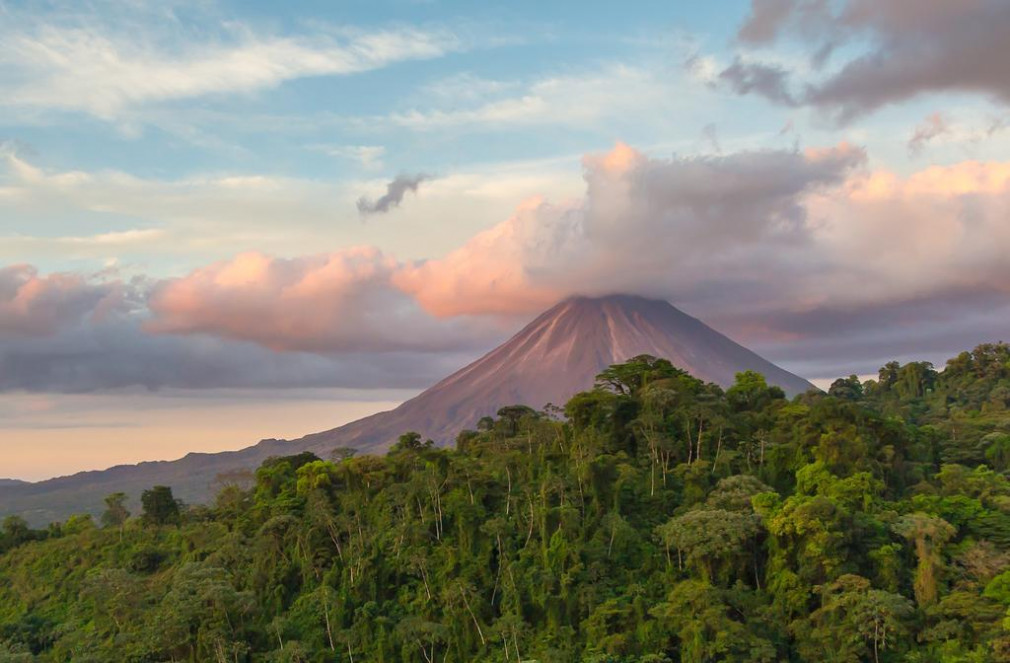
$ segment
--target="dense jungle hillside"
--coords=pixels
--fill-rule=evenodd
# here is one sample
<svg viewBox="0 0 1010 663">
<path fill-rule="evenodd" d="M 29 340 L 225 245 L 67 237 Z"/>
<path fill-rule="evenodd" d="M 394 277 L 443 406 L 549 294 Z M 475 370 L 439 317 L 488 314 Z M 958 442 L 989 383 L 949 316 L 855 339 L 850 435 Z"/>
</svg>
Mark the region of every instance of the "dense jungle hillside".
<svg viewBox="0 0 1010 663">
<path fill-rule="evenodd" d="M 927 363 L 886 364 L 876 380 L 840 379 L 826 393 L 811 391 L 791 400 L 757 373 L 744 372 L 726 389 L 699 381 L 665 360 L 643 355 L 608 369 L 562 408 L 507 407 L 460 433 L 453 449 L 439 448 L 410 432 L 385 456 L 357 455 L 350 449 L 269 459 L 254 473 L 224 474 L 212 505 L 183 505 L 166 485 L 144 491 L 142 513 L 129 514 L 126 494 L 111 494 L 100 521 L 81 515 L 36 531 L 16 516 L 5 519 L 0 537 L 0 661 L 331 661 L 428 663 L 485 661 L 657 663 L 665 661 L 979 663 L 1010 660 L 1010 346 L 994 343 L 957 356 L 940 372 Z"/>
</svg>

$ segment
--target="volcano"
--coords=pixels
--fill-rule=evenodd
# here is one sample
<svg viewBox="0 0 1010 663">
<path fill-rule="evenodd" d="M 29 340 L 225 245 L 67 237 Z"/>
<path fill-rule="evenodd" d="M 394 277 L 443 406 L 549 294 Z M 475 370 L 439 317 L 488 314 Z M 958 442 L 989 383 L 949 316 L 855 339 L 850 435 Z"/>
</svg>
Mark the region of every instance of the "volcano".
<svg viewBox="0 0 1010 663">
<path fill-rule="evenodd" d="M 568 299 L 545 312 L 502 345 L 393 410 L 373 415 L 332 430 L 307 436 L 299 441 L 305 449 L 327 453 L 339 445 L 368 451 L 384 449 L 404 431 L 414 431 L 441 444 L 451 443 L 460 430 L 473 427 L 481 417 L 495 414 L 503 405 L 524 404 L 538 409 L 548 404 L 563 405 L 572 395 L 592 387 L 596 375 L 609 366 L 643 354 L 669 359 L 673 364 L 700 379 L 727 387 L 733 383 L 736 373 L 754 369 L 791 396 L 813 388 L 809 382 L 778 367 L 664 301 L 624 295 L 597 298 L 579 297 Z"/>
<path fill-rule="evenodd" d="M 461 430 L 474 427 L 481 417 L 495 414 L 504 405 L 524 404 L 538 409 L 550 403 L 562 406 L 573 394 L 592 387 L 595 376 L 608 366 L 644 354 L 665 358 L 696 377 L 726 387 L 733 383 L 737 371 L 756 370 L 791 396 L 813 388 L 809 382 L 778 367 L 664 301 L 624 295 L 595 298 L 579 297 L 566 300 L 549 309 L 502 345 L 391 411 L 378 413 L 334 429 L 293 440 L 266 440 L 240 451 L 209 454 L 193 453 L 175 461 L 150 462 L 73 475 L 30 484 L 0 486 L 0 513 L 19 513 L 35 523 L 44 523 L 84 511 L 100 512 L 104 495 L 121 490 L 136 500 L 141 490 L 157 484 L 172 486 L 176 496 L 188 502 L 204 502 L 212 496 L 214 479 L 220 472 L 255 467 L 270 456 L 312 451 L 324 458 L 337 447 L 352 447 L 360 453 L 384 452 L 403 432 L 414 431 L 441 444 L 450 444 Z"/>
</svg>

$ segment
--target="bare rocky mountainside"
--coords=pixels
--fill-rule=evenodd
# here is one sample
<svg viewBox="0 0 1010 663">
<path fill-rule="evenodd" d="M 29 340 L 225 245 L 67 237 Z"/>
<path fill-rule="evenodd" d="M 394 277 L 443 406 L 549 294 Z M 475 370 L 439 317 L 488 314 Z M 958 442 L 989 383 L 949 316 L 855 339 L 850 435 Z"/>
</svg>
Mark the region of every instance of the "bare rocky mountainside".
<svg viewBox="0 0 1010 663">
<path fill-rule="evenodd" d="M 269 456 L 310 450 L 325 458 L 336 447 L 352 447 L 361 452 L 382 452 L 406 431 L 415 431 L 442 444 L 450 444 L 460 430 L 473 427 L 482 416 L 492 415 L 502 406 L 522 403 L 539 409 L 549 403 L 563 405 L 572 395 L 591 386 L 596 375 L 610 365 L 644 353 L 665 358 L 699 378 L 725 386 L 732 383 L 737 372 L 753 369 L 792 396 L 813 387 L 810 383 L 778 367 L 664 301 L 621 295 L 598 298 L 571 298 L 551 308 L 502 345 L 393 410 L 379 413 L 334 429 L 290 441 L 268 439 L 241 451 L 210 454 L 190 454 L 176 461 L 150 462 L 84 473 L 28 484 L 0 485 L 0 515 L 19 513 L 36 525 L 63 519 L 73 513 L 100 513 L 104 495 L 123 490 L 136 502 L 141 491 L 155 484 L 171 485 L 176 496 L 189 503 L 203 502 L 212 497 L 216 475 L 231 470 L 256 467 Z"/>
</svg>

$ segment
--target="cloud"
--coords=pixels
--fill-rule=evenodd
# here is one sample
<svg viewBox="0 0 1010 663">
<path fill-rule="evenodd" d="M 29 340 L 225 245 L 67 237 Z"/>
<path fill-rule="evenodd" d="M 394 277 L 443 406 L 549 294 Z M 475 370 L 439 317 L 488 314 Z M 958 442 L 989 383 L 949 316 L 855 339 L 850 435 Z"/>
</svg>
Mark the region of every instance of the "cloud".
<svg viewBox="0 0 1010 663">
<path fill-rule="evenodd" d="M 616 122 L 667 122 L 671 110 L 684 105 L 684 98 L 678 94 L 679 81 L 671 80 L 668 68 L 656 63 L 613 63 L 589 72 L 550 75 L 526 82 L 484 80 L 468 76 L 454 77 L 435 86 L 431 94 L 423 95 L 412 108 L 379 117 L 362 118 L 359 122 L 364 126 L 379 125 L 420 131 L 499 129 L 509 127 L 555 126 L 574 127 L 612 126 Z"/>
<path fill-rule="evenodd" d="M 125 247 L 133 245 L 143 245 L 164 240 L 167 234 L 164 229 L 152 228 L 105 232 L 87 236 L 71 236 L 43 237 L 19 235 L 5 236 L 0 236 L 0 240 L 8 249 L 19 250 L 23 248 L 43 245 L 58 246 L 73 250 L 105 250 Z"/>
<path fill-rule="evenodd" d="M 466 320 L 438 321 L 425 314 L 415 301 L 391 285 L 393 274 L 400 268 L 398 262 L 369 246 L 332 253 L 284 259 L 251 252 L 195 270 L 183 278 L 163 280 L 154 287 L 148 302 L 152 317 L 144 328 L 155 334 L 209 334 L 226 338 L 253 342 L 275 350 L 338 353 L 416 351 L 429 352 L 470 350 L 488 339 L 488 326 L 468 325 Z"/>
<path fill-rule="evenodd" d="M 868 170 L 865 151 L 845 143 L 819 149 L 745 151 L 716 156 L 652 158 L 621 143 L 608 153 L 584 157 L 585 195 L 560 203 L 536 196 L 522 203 L 509 218 L 481 232 L 441 258 L 406 262 L 363 248 L 355 257 L 335 254 L 282 261 L 257 255 L 247 267 L 238 259 L 182 280 L 198 284 L 199 315 L 193 317 L 182 307 L 153 307 L 156 321 L 197 321 L 196 331 L 255 341 L 272 347 L 316 350 L 377 345 L 411 349 L 459 347 L 474 320 L 505 315 L 515 324 L 569 295 L 626 292 L 666 298 L 777 359 L 789 357 L 789 348 L 818 348 L 840 329 L 848 329 L 848 357 L 880 357 L 895 344 L 887 332 L 899 324 L 909 344 L 921 337 L 926 347 L 961 348 L 950 339 L 976 342 L 983 330 L 993 330 L 991 315 L 982 326 L 965 326 L 960 337 L 946 315 L 968 320 L 966 311 L 989 308 L 1010 292 L 1004 249 L 1010 245 L 1010 232 L 1002 221 L 1010 214 L 1010 163 L 970 162 L 925 169 L 905 177 L 886 170 Z M 840 320 L 848 315 L 861 324 L 816 327 L 813 320 Z M 382 330 L 415 329 L 408 345 Z M 434 321 L 465 322 L 454 338 Z M 845 372 L 843 353 L 835 353 L 832 365 Z M 322 325 L 299 317 L 311 310 Z M 357 311 L 354 321 L 332 311 Z M 391 310 L 409 311 L 409 317 L 392 318 Z M 826 371 L 827 361 L 806 364 Z"/>
<path fill-rule="evenodd" d="M 388 388 L 424 388 L 475 357 L 474 351 L 423 352 L 419 351 L 360 352 L 336 355 L 296 352 L 277 352 L 257 344 L 209 335 L 162 335 L 145 332 L 136 320 L 121 318 L 67 327 L 48 337 L 10 337 L 5 334 L 0 341 L 0 392 L 15 391 L 82 393 L 137 387 L 152 390 L 171 388 L 190 389 L 244 388 L 267 389 L 288 389 L 305 387 Z"/>
<path fill-rule="evenodd" d="M 796 0 L 752 0 L 752 9 L 750 15 L 738 32 L 738 37 L 741 41 L 758 44 L 773 41 L 776 37 L 782 25 L 795 10 Z"/>
<path fill-rule="evenodd" d="M 759 63 L 745 63 L 738 58 L 731 66 L 723 70 L 718 76 L 718 80 L 727 85 L 732 91 L 742 95 L 753 93 L 763 97 L 773 102 L 787 106 L 793 106 L 797 103 L 788 88 L 789 82 L 789 75 L 786 70 L 778 66 Z"/>
<path fill-rule="evenodd" d="M 985 132 L 985 137 L 990 138 L 1010 126 L 1010 118 L 1006 117 L 994 117 L 996 118 L 991 118 Z"/>
<path fill-rule="evenodd" d="M 422 173 L 414 175 L 400 175 L 386 185 L 386 193 L 375 200 L 363 196 L 359 198 L 356 204 L 358 210 L 361 215 L 371 215 L 379 213 L 387 213 L 393 208 L 399 207 L 407 192 L 416 192 L 422 182 L 430 180 L 431 176 Z"/>
<path fill-rule="evenodd" d="M 820 150 L 740 152 L 717 157 L 653 159 L 621 144 L 608 154 L 585 158 L 586 197 L 566 204 L 535 198 L 524 203 L 511 218 L 481 233 L 445 258 L 409 264 L 394 275 L 394 282 L 435 315 L 536 312 L 567 295 L 627 292 L 666 298 L 741 341 L 811 377 L 869 370 L 876 361 L 920 349 L 932 361 L 1002 334 L 1005 321 L 996 311 L 1010 311 L 1010 270 L 1004 256 L 1010 241 L 1010 163 L 966 161 L 902 176 L 886 170 L 866 170 L 864 152 L 845 144 Z"/>
<path fill-rule="evenodd" d="M 0 60 L 0 86 L 6 106 L 79 111 L 107 120 L 120 119 L 130 108 L 204 96 L 253 92 L 278 86 L 287 81 L 314 76 L 343 76 L 381 68 L 398 62 L 435 58 L 463 48 L 461 41 L 449 31 L 405 27 L 367 31 L 351 29 L 320 29 L 316 34 L 292 36 L 258 33 L 238 23 L 220 24 L 215 32 L 188 33 L 178 22 L 175 31 L 155 29 L 153 23 L 116 28 L 96 24 L 92 17 L 60 22 L 12 17 Z"/>
<path fill-rule="evenodd" d="M 808 79 L 799 102 L 824 110 L 840 122 L 847 122 L 883 107 L 928 93 L 949 92 L 980 93 L 1004 103 L 1010 103 L 1010 81 L 1004 64 L 1010 57 L 1010 46 L 1004 36 L 1010 31 L 1010 5 L 1000 0 L 967 0 L 958 3 L 941 0 L 847 0 L 838 6 L 818 0 L 754 0 L 751 13 L 737 35 L 743 45 L 766 46 L 789 37 L 806 45 L 816 69 L 844 44 L 852 56 L 825 76 Z M 727 74 L 731 89 L 743 94 L 757 92 L 778 103 L 791 104 L 791 99 L 776 92 L 786 87 L 786 72 L 773 72 L 767 85 L 737 85 L 739 75 Z M 724 72 L 734 72 L 735 63 Z"/>
<path fill-rule="evenodd" d="M 1000 334 L 1010 303 L 1010 269 L 1005 257 L 1010 241 L 1010 162 L 972 161 L 928 168 L 906 175 L 869 167 L 864 150 L 845 143 L 817 149 L 741 151 L 711 156 L 653 158 L 626 145 L 583 158 L 584 195 L 558 203 L 539 196 L 526 200 L 508 218 L 480 232 L 439 259 L 403 261 L 369 246 L 287 259 L 251 252 L 200 267 L 179 278 L 127 284 L 63 275 L 40 276 L 32 267 L 8 268 L 0 284 L 0 388 L 76 390 L 122 386 L 236 386 L 271 385 L 352 386 L 357 383 L 388 387 L 415 385 L 495 344 L 532 316 L 568 295 L 623 292 L 668 299 L 738 340 L 812 378 L 872 370 L 867 364 L 911 348 L 935 360 Z"/>
<path fill-rule="evenodd" d="M 13 265 L 0 268 L 0 337 L 48 336 L 87 317 L 100 317 L 125 305 L 123 289 L 118 284 L 94 283 L 79 275 L 71 274 L 55 274 L 40 276 L 35 268 L 29 265 Z"/>
<path fill-rule="evenodd" d="M 782 308 L 748 316 L 747 320 L 735 319 L 732 312 L 714 316 L 712 321 L 718 326 L 738 330 L 737 337 L 787 369 L 810 378 L 832 378 L 851 373 L 873 374 L 887 361 L 930 361 L 939 367 L 956 353 L 983 343 L 1007 339 L 1006 321 L 1010 312 L 1010 293 L 985 288 L 955 288 L 896 300 L 861 304 L 794 309 Z"/>
<path fill-rule="evenodd" d="M 465 321 L 434 321 L 406 298 L 372 293 L 359 265 L 357 280 L 348 276 L 354 257 L 345 255 L 345 264 L 307 259 L 279 263 L 270 271 L 266 257 L 240 256 L 229 265 L 211 266 L 185 281 L 101 280 L 73 274 L 40 274 L 36 268 L 22 264 L 0 268 L 0 390 L 78 393 L 137 387 L 149 389 L 277 388 L 314 387 L 383 388 L 422 388 L 475 357 L 474 344 L 483 347 L 499 339 L 497 326 L 477 323 L 464 331 Z M 303 269 L 300 283 L 248 285 L 250 278 Z M 216 277 L 211 285 L 200 281 L 210 272 Z M 179 307 L 188 295 L 188 309 Z M 210 310 L 225 303 L 223 312 Z M 249 266 L 258 262 L 266 271 Z"/>
<path fill-rule="evenodd" d="M 481 233 L 444 258 L 411 265 L 398 273 L 394 281 L 436 315 L 521 311 L 532 312 L 570 293 L 597 294 L 625 291 L 668 296 L 681 295 L 712 280 L 752 280 L 757 269 L 781 273 L 785 265 L 803 260 L 811 233 L 802 196 L 823 187 L 841 184 L 849 170 L 865 161 L 863 150 L 846 145 L 803 153 L 779 151 L 742 152 L 727 156 L 651 159 L 621 143 L 611 153 L 584 158 L 586 193 L 582 200 L 557 205 L 536 197 L 523 204 L 510 219 Z"/>
<path fill-rule="evenodd" d="M 328 155 L 357 161 L 361 167 L 369 170 L 381 168 L 383 164 L 383 158 L 385 154 L 385 147 L 373 145 L 315 145 L 308 148 L 317 151 L 322 152 Z"/>
<path fill-rule="evenodd" d="M 908 147 L 909 153 L 916 156 L 920 154 L 926 145 L 928 143 L 940 136 L 949 133 L 950 129 L 948 122 L 942 114 L 935 112 L 926 117 L 920 125 L 916 127 L 913 134 L 908 142 Z"/>
<path fill-rule="evenodd" d="M 837 265 L 825 284 L 816 279 L 810 285 L 829 291 L 834 302 L 892 302 L 912 299 L 954 288 L 999 292 L 1007 290 L 1010 274 L 1003 256 L 1010 243 L 1010 229 L 1004 221 L 1010 213 L 1010 163 L 966 161 L 948 166 L 933 166 L 904 177 L 883 169 L 851 178 L 845 186 L 808 202 L 812 214 L 829 220 L 819 233 L 822 252 Z"/>
</svg>

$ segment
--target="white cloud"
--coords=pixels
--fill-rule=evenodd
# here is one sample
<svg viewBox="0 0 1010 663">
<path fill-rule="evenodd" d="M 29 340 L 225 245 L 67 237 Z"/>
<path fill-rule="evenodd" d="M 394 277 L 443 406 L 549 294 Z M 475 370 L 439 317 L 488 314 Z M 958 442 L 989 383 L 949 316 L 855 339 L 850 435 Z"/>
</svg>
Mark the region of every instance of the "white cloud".
<svg viewBox="0 0 1010 663">
<path fill-rule="evenodd" d="M 221 36 L 188 35 L 166 39 L 154 31 L 115 32 L 89 25 L 55 25 L 12 21 L 13 25 L 3 34 L 4 48 L 0 50 L 0 90 L 4 106 L 81 111 L 106 120 L 119 119 L 134 107 L 210 95 L 245 93 L 272 88 L 290 80 L 314 76 L 348 75 L 384 67 L 401 61 L 436 58 L 464 47 L 450 31 L 403 27 L 370 32 L 346 30 L 303 36 L 262 35 L 236 24 L 229 24 Z"/>
<path fill-rule="evenodd" d="M 648 118 L 649 123 L 664 115 L 664 109 L 671 109 L 683 103 L 684 98 L 676 93 L 678 76 L 655 66 L 609 63 L 592 72 L 564 74 L 544 77 L 525 84 L 481 79 L 470 76 L 454 77 L 433 85 L 436 94 L 426 95 L 411 109 L 392 113 L 384 117 L 359 120 L 363 125 L 379 123 L 420 131 L 451 129 L 486 129 L 543 125 L 556 125 L 587 128 L 615 119 Z"/>
<path fill-rule="evenodd" d="M 70 249 L 82 248 L 108 249 L 137 244 L 144 244 L 164 240 L 166 236 L 165 230 L 158 228 L 145 228 L 106 232 L 88 236 L 67 236 L 45 237 L 14 235 L 10 236 L 0 236 L 0 241 L 6 245 L 18 249 L 49 245 L 66 247 Z"/>
<path fill-rule="evenodd" d="M 383 161 L 386 151 L 385 146 L 375 145 L 310 145 L 307 149 L 325 154 L 329 156 L 356 161 L 361 167 L 367 170 L 374 170 L 381 169 L 384 165 Z"/>
</svg>

